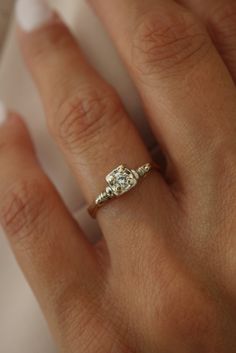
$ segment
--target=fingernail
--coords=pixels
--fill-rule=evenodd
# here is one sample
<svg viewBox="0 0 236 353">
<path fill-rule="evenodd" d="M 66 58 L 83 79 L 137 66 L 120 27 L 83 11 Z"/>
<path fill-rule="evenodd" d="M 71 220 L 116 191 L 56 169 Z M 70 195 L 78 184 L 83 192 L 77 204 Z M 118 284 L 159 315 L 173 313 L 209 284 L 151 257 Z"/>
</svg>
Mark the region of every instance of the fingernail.
<svg viewBox="0 0 236 353">
<path fill-rule="evenodd" d="M 2 104 L 4 103 L 0 101 L 0 125 L 4 123 L 6 120 L 7 115 L 7 111 L 4 104 Z"/>
<path fill-rule="evenodd" d="M 19 24 L 22 29 L 27 32 L 30 32 L 37 29 L 41 27 L 52 19 L 53 15 L 53 13 L 52 9 L 48 6 L 46 1 L 44 0 L 17 0 L 16 7 L 16 16 Z"/>
</svg>

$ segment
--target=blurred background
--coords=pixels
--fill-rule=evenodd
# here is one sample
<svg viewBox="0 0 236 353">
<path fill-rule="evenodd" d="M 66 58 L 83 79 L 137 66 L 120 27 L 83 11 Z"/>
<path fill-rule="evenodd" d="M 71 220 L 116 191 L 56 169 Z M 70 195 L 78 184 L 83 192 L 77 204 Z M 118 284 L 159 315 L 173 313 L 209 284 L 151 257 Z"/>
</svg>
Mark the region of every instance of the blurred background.
<svg viewBox="0 0 236 353">
<path fill-rule="evenodd" d="M 0 50 L 1 52 L 4 45 L 6 36 L 10 21 L 12 17 L 11 15 L 14 3 L 14 0 L 0 0 Z"/>
</svg>

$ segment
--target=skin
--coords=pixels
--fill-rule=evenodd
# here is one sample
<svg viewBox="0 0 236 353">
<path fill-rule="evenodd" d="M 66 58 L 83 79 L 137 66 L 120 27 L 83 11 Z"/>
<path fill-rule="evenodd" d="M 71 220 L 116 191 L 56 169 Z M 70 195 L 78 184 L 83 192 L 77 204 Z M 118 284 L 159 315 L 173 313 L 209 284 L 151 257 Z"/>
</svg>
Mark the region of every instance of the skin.
<svg viewBox="0 0 236 353">
<path fill-rule="evenodd" d="M 67 353 L 186 353 L 236 353 L 236 343 L 236 118 L 236 5 L 231 0 L 185 0 L 177 2 L 169 0 L 91 0 L 90 2 L 110 33 L 138 89 L 150 123 L 168 161 L 167 174 L 152 173 L 133 191 L 103 207 L 97 217 L 104 237 L 95 245 L 90 244 L 77 223 L 73 220 L 53 186 L 39 166 L 26 127 L 16 113 L 10 113 L 7 121 L 0 129 L 0 218 L 18 261 L 40 304 L 60 350 Z M 122 162 L 134 168 L 150 160 L 150 155 L 115 92 L 89 65 L 65 25 L 56 16 L 50 23 L 31 33 L 17 32 L 24 56 L 41 94 L 50 131 L 63 152 L 89 204 L 104 187 L 104 175 Z"/>
</svg>

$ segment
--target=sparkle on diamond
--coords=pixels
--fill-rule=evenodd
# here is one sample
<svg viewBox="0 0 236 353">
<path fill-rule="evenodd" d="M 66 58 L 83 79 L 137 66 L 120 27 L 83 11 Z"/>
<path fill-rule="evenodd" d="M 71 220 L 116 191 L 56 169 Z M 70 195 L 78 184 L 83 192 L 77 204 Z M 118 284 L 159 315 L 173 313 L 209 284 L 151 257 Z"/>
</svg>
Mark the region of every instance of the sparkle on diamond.
<svg viewBox="0 0 236 353">
<path fill-rule="evenodd" d="M 127 168 L 123 166 L 119 166 L 119 167 L 112 171 L 106 178 L 106 180 L 112 189 L 115 194 L 116 195 L 120 195 L 127 192 L 128 191 L 134 187 L 137 183 L 137 181 L 133 173 Z"/>
</svg>

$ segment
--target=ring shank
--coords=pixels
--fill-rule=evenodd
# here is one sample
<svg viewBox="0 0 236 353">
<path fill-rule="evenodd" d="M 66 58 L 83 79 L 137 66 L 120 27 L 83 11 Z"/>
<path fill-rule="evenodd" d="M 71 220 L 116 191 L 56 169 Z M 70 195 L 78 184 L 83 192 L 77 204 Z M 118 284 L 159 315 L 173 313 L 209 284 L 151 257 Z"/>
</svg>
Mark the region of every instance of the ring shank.
<svg viewBox="0 0 236 353">
<path fill-rule="evenodd" d="M 95 219 L 98 211 L 102 206 L 97 204 L 94 202 L 93 204 L 88 207 L 88 213 L 89 213 L 91 217 Z"/>
</svg>

